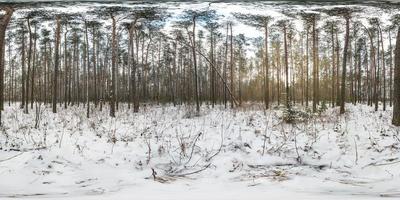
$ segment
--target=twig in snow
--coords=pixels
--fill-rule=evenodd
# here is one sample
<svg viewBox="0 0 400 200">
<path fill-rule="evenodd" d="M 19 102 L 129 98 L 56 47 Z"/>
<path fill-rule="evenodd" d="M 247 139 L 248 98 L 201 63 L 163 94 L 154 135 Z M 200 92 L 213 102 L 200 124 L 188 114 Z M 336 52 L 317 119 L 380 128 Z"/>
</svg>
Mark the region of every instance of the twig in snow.
<svg viewBox="0 0 400 200">
<path fill-rule="evenodd" d="M 157 172 L 153 169 L 155 168 L 151 168 L 152 172 L 153 179 L 156 180 L 156 178 Z"/>
<path fill-rule="evenodd" d="M 266 122 L 265 134 L 262 136 L 264 136 L 263 145 L 262 156 L 264 156 L 266 145 L 266 141 L 268 137 L 267 136 L 267 132 L 270 120 L 269 122 L 270 117 L 269 119 L 270 116 L 268 116 Z"/>
<path fill-rule="evenodd" d="M 355 162 L 356 166 L 358 162 L 358 153 L 357 144 L 355 138 L 353 138 L 355 146 Z"/>
<path fill-rule="evenodd" d="M 146 142 L 148 149 L 148 157 L 146 161 L 147 164 L 149 164 L 151 157 L 151 149 L 150 138 L 147 140 L 146 138 L 145 141 Z"/>
<path fill-rule="evenodd" d="M 263 146 L 262 155 L 263 157 L 264 155 L 266 146 L 266 142 L 267 138 L 266 134 L 262 136 L 264 136 Z"/>
<path fill-rule="evenodd" d="M 394 135 L 392 136 L 396 138 L 399 143 L 400 141 L 400 140 L 398 136 L 397 137 L 398 133 L 398 130 L 397 132 L 397 136 L 396 134 L 392 134 Z"/>
<path fill-rule="evenodd" d="M 172 176 L 182 177 L 195 174 L 201 172 L 205 170 L 211 166 L 211 163 L 208 163 L 207 165 L 200 169 L 195 171 L 182 174 L 173 174 L 169 176 Z"/>
<path fill-rule="evenodd" d="M 217 152 L 205 160 L 208 162 L 212 160 L 215 156 L 219 154 L 222 148 L 224 140 L 223 131 L 221 133 L 221 143 L 219 148 Z"/>
<path fill-rule="evenodd" d="M 190 156 L 186 163 L 183 165 L 187 165 L 191 160 L 193 155 L 194 149 L 196 145 L 196 143 L 198 140 L 198 138 L 202 135 L 201 131 L 196 137 L 192 145 Z"/>
<path fill-rule="evenodd" d="M 293 134 L 294 132 L 294 140 L 295 148 L 297 156 L 297 159 L 296 159 L 300 164 L 302 162 L 301 159 L 298 149 L 297 142 L 297 134 L 294 130 Z M 293 127 L 292 130 L 293 132 Z"/>
</svg>

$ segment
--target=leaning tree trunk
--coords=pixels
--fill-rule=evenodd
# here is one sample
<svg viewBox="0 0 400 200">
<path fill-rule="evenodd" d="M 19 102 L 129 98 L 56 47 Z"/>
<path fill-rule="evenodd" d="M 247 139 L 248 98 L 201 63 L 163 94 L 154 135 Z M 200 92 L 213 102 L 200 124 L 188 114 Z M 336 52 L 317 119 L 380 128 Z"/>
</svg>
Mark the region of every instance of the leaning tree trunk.
<svg viewBox="0 0 400 200">
<path fill-rule="evenodd" d="M 400 28 L 399 26 L 398 30 L 396 42 L 395 52 L 395 56 L 394 75 L 394 82 L 393 101 L 394 105 L 393 110 L 393 115 L 392 124 L 396 126 L 400 126 Z"/>
<path fill-rule="evenodd" d="M 345 93 L 346 87 L 345 89 L 346 73 L 346 67 L 347 57 L 349 41 L 349 19 L 350 18 L 346 17 L 346 29 L 345 42 L 343 58 L 342 72 L 341 87 L 341 95 L 340 110 L 340 114 L 343 114 L 345 111 Z"/>
</svg>

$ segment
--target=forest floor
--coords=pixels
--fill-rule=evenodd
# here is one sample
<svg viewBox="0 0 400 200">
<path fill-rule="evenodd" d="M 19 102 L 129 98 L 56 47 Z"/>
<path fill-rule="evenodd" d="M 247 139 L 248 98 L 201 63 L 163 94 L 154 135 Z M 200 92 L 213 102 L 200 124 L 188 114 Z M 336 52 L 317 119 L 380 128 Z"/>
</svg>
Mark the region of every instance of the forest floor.
<svg viewBox="0 0 400 200">
<path fill-rule="evenodd" d="M 121 104 L 116 118 L 110 118 L 107 111 L 92 110 L 91 118 L 87 119 L 83 106 L 59 109 L 57 114 L 53 114 L 50 107 L 41 106 L 39 111 L 31 110 L 29 114 L 24 114 L 16 105 L 6 106 L 2 116 L 3 126 L 0 135 L 0 199 L 133 199 L 169 199 L 173 200 L 210 199 L 242 200 L 248 199 L 357 199 L 400 198 L 400 129 L 390 125 L 391 109 L 375 112 L 371 106 L 347 104 L 347 113 L 341 116 L 338 108 L 330 108 L 315 115 L 294 111 L 289 116 L 282 107 L 264 111 L 260 105 L 237 109 L 224 109 L 221 105 L 214 108 L 202 106 L 200 116 L 194 116 L 192 106 L 144 106 L 139 113 L 134 113 Z M 287 124 L 288 116 L 294 121 Z"/>
</svg>

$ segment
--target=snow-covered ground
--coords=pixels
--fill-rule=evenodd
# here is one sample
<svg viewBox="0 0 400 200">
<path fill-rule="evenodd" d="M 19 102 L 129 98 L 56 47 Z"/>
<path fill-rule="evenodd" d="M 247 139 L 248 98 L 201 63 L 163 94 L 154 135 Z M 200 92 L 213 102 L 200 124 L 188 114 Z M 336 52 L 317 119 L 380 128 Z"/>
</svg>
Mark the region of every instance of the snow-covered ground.
<svg viewBox="0 0 400 200">
<path fill-rule="evenodd" d="M 194 116 L 191 106 L 146 106 L 137 114 L 126 109 L 126 105 L 120 105 L 120 110 L 115 119 L 108 117 L 108 110 L 93 110 L 91 118 L 86 119 L 84 107 L 59 108 L 58 114 L 53 114 L 50 107 L 41 106 L 41 111 L 36 113 L 34 108 L 27 116 L 15 105 L 5 108 L 2 117 L 4 125 L 0 134 L 0 199 L 20 198 L 25 199 L 167 199 L 175 200 L 202 199 L 224 199 L 231 200 L 262 199 L 376 199 L 384 197 L 396 199 L 400 198 L 400 129 L 390 126 L 391 110 L 374 112 L 372 108 L 365 105 L 348 105 L 346 115 L 340 116 L 337 108 L 331 109 L 293 124 L 288 124 L 282 121 L 282 108 L 265 111 L 259 106 L 249 106 L 234 110 L 217 107 L 202 106 L 201 116 Z M 39 115 L 41 119 L 35 129 L 35 120 Z"/>
</svg>

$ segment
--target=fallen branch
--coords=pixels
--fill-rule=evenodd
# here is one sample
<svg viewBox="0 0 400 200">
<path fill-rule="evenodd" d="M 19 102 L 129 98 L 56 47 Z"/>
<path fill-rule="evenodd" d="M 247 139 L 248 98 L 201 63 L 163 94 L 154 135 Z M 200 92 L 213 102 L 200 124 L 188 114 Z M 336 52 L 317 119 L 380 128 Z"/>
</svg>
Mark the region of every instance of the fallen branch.
<svg viewBox="0 0 400 200">
<path fill-rule="evenodd" d="M 325 168 L 329 166 L 324 164 L 316 165 L 304 163 L 297 163 L 293 162 L 291 163 L 278 163 L 267 165 L 255 165 L 247 164 L 248 167 L 252 168 L 256 169 L 254 168 L 273 167 L 275 166 L 280 167 L 286 166 L 293 167 L 298 167 L 305 166 L 320 170 Z"/>
<path fill-rule="evenodd" d="M 393 164 L 400 163 L 400 159 L 399 161 L 391 162 L 383 163 L 377 164 L 379 163 L 371 163 L 363 167 L 364 168 L 370 166 L 382 166 L 389 165 Z"/>
<path fill-rule="evenodd" d="M 4 149 L 4 151 L 10 151 L 25 152 L 37 150 L 42 150 L 48 148 L 46 147 L 38 147 L 36 148 L 30 148 L 16 149 L 17 148 Z M 3 148 L 0 148 L 0 150 L 3 150 Z"/>
<path fill-rule="evenodd" d="M 2 162 L 13 159 L 14 158 L 23 154 L 25 152 L 21 152 L 21 153 L 15 155 L 5 159 L 1 160 L 0 161 L 1 162 Z"/>
</svg>

